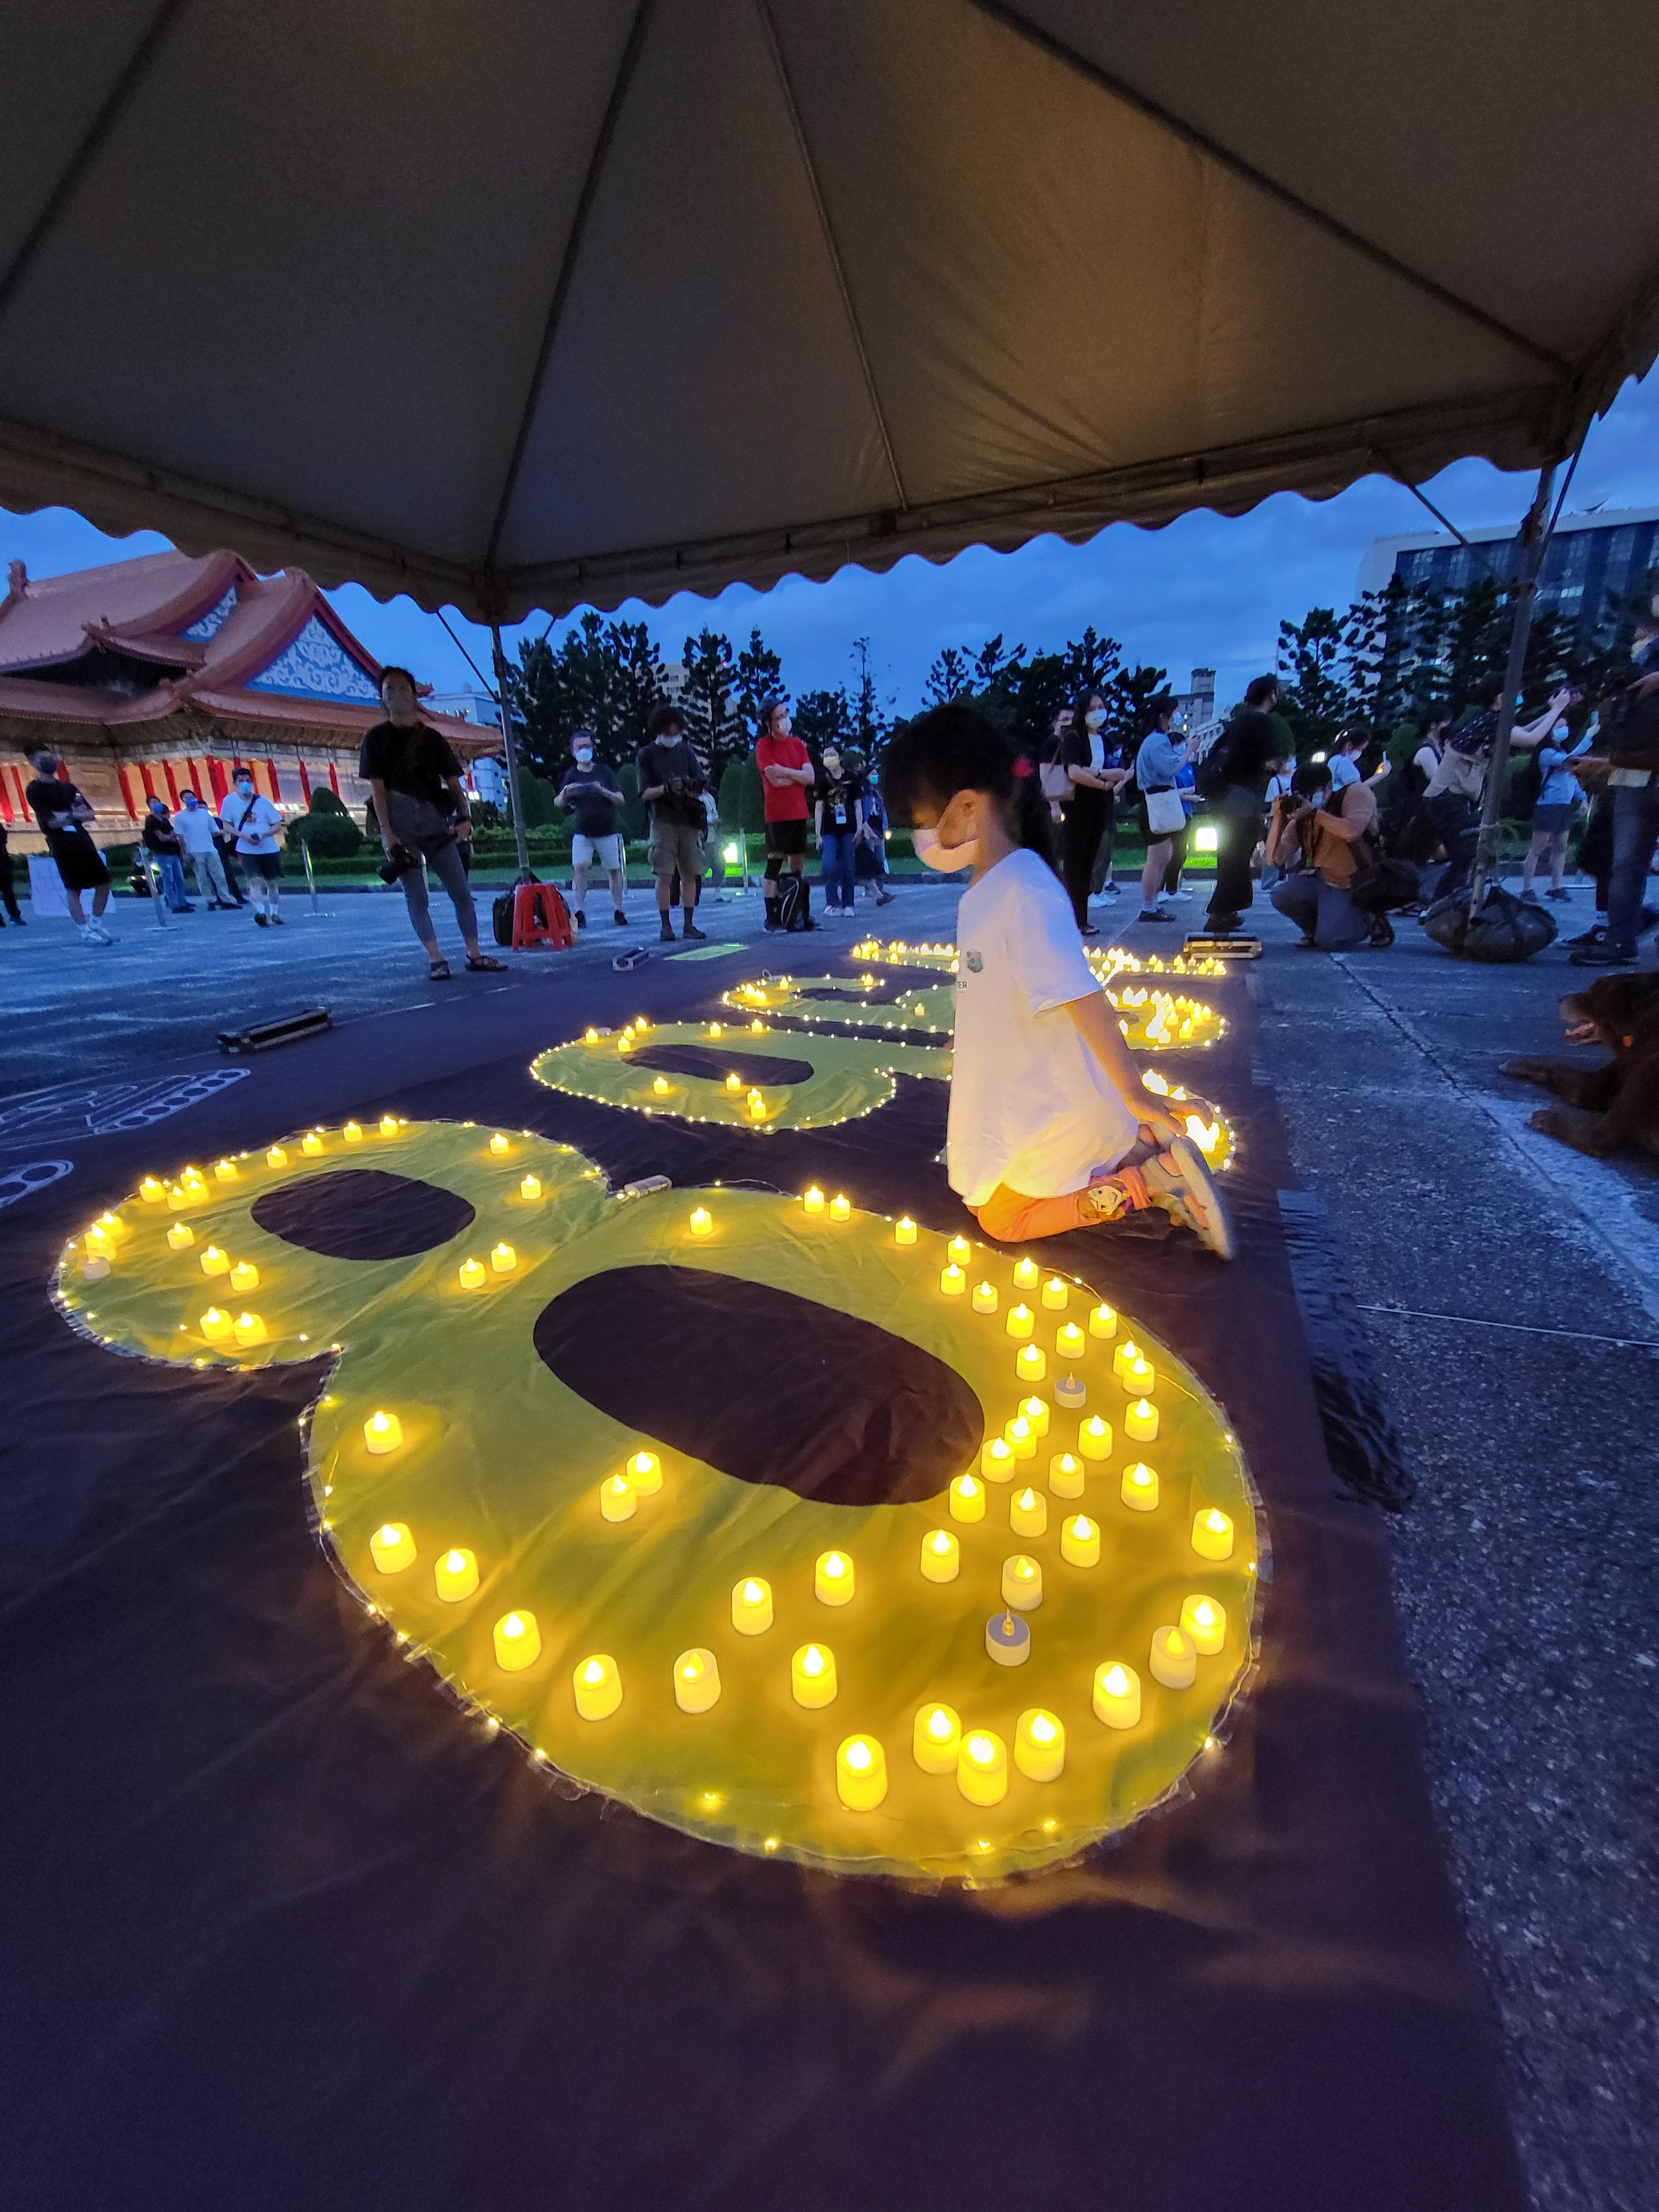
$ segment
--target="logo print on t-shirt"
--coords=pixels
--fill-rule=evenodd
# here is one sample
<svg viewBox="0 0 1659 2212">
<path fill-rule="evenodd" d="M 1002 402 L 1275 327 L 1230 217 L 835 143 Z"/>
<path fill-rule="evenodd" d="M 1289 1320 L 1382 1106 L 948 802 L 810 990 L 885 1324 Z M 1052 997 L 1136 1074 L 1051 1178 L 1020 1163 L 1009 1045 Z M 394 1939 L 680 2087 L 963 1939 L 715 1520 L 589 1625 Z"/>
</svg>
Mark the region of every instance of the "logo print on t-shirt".
<svg viewBox="0 0 1659 2212">
<path fill-rule="evenodd" d="M 963 956 L 964 963 L 969 971 L 975 974 L 982 972 L 982 957 L 977 951 L 969 950 Z"/>
</svg>

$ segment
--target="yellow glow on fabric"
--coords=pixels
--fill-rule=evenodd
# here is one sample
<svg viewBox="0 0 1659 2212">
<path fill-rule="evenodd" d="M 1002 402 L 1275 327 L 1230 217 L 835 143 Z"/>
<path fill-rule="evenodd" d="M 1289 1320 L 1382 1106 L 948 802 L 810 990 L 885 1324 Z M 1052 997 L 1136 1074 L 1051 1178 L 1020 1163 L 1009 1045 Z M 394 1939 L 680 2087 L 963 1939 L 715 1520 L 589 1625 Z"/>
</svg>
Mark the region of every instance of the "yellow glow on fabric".
<svg viewBox="0 0 1659 2212">
<path fill-rule="evenodd" d="M 342 1142 L 271 1169 L 258 1148 L 191 1210 L 197 1248 L 173 1254 L 142 1194 L 113 1207 L 120 1263 L 105 1282 L 83 1283 L 77 1238 L 53 1284 L 59 1308 L 94 1337 L 159 1361 L 272 1365 L 337 1346 L 337 1365 L 295 1438 L 307 1463 L 320 1538 L 365 1607 L 364 1633 L 398 1638 L 485 1720 L 523 1741 L 527 1756 L 701 1838 L 829 1869 L 989 1880 L 1066 1856 L 1153 1805 L 1203 1751 L 1250 1662 L 1260 1528 L 1231 1429 L 1173 1350 L 1125 1322 L 1158 1381 L 1159 1505 L 1132 1511 L 1120 1495 L 1133 1444 L 1089 1461 L 1076 1448 L 1092 1409 L 1133 1403 L 1110 1369 L 1115 1341 L 1091 1335 L 1073 1370 L 1090 1394 L 1084 1413 L 1049 1402 L 1049 1443 L 1005 1486 L 980 1479 L 977 1451 L 935 1495 L 898 1505 L 836 1506 L 733 1477 L 592 1406 L 556 1380 L 532 1350 L 534 1319 L 552 1300 L 607 1269 L 672 1263 L 772 1285 L 888 1329 L 955 1369 L 978 1398 L 988 1442 L 1029 1416 L 1001 1318 L 1019 1300 L 1011 1254 L 965 1244 L 974 1273 L 998 1293 L 997 1318 L 939 1293 L 947 1242 L 920 1224 L 915 1245 L 896 1243 L 892 1220 L 852 1208 L 845 1223 L 807 1212 L 802 1199 L 726 1186 L 706 1197 L 718 1233 L 693 1240 L 684 1189 L 615 1200 L 591 1164 L 562 1146 L 513 1133 L 508 1158 L 491 1155 L 488 1129 L 404 1123 L 395 1132 L 398 1171 L 463 1196 L 477 1216 L 456 1240 L 410 1259 L 350 1263 L 324 1259 L 260 1230 L 251 1208 L 268 1191 L 338 1167 Z M 1101 1724 L 1094 1697 L 1101 1666 L 1139 1665 L 1190 1595 L 1215 1607 L 1224 1640 L 1212 1656 L 1183 1637 L 1196 1676 L 1178 1692 L 1149 1674 L 1133 1725 Z M 223 1343 L 204 1334 L 199 1252 L 208 1241 L 260 1269 L 264 1344 Z M 1016 1545 L 1042 1587 L 1023 1663 L 1008 1668 L 988 1656 L 985 1629 Z M 1064 1771 L 1040 1783 L 1021 1768 L 1021 1715 L 1046 1712 L 1065 1730 Z M 1039 1534 L 1010 1534 L 1014 1496 L 1060 1498 L 1051 1463 L 1067 1460 L 1084 1485 Z M 810 1643 L 835 1664 L 838 1694 L 822 1708 L 792 1696 L 792 1653 Z M 882 1776 L 880 1812 L 849 1804 L 840 1786 L 839 1747 L 855 1741 L 887 1749 L 848 1778 Z M 958 1788 L 957 1747 L 969 1735 L 1004 1747 L 984 1804 Z M 940 1706 L 960 1717 L 945 1771 L 895 1752 L 931 1737 L 917 1717 Z M 817 1563 L 831 1556 L 855 1568 L 852 1600 L 827 1614 L 816 1598 Z M 1224 1517 L 1229 1557 L 1204 1561 L 1193 1543 L 1212 1513 Z M 1099 1564 L 1080 1569 L 1064 1550 L 1082 1523 L 1102 1542 Z M 368 1448 L 375 1413 L 398 1419 L 403 1442 L 387 1452 Z M 621 1523 L 605 1519 L 601 1488 L 618 1482 L 635 1510 Z M 475 1255 L 488 1279 L 487 1296 L 463 1295 L 457 1270 Z M 392 1145 L 368 1121 L 354 1163 Z M 531 1640 L 504 1624 L 535 1620 L 541 1649 L 516 1667 Z M 510 1243 L 517 1267 L 495 1277 L 487 1255 Z M 658 1489 L 642 1495 L 631 1472 L 648 1456 Z M 609 1659 L 599 1682 L 579 1686 L 575 1670 Z M 708 1673 L 683 1675 L 689 1653 L 709 1654 Z M 520 1191 L 530 1171 L 546 1195 L 532 1208 Z"/>
</svg>

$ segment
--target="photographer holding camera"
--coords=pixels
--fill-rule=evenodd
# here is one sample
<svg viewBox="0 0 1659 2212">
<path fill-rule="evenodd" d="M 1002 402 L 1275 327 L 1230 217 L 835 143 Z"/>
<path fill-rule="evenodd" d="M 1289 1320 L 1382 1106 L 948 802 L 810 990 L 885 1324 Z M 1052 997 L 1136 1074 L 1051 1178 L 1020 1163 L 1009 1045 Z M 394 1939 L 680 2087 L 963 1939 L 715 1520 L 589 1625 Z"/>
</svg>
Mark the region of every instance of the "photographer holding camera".
<svg viewBox="0 0 1659 2212">
<path fill-rule="evenodd" d="M 400 666 L 384 669 L 379 687 L 387 718 L 365 732 L 360 752 L 358 776 L 372 787 L 374 817 L 387 859 L 380 872 L 383 881 L 402 884 L 414 933 L 428 954 L 431 980 L 450 980 L 453 972 L 438 944 L 428 903 L 426 871 L 436 872 L 451 898 L 466 949 L 466 968 L 471 971 L 501 971 L 506 964 L 482 951 L 462 846 L 471 841 L 471 825 L 459 763 L 447 740 L 419 719 L 414 677 Z"/>
<path fill-rule="evenodd" d="M 685 738 L 684 718 L 676 708 L 664 704 L 654 710 L 647 724 L 647 741 L 637 756 L 639 796 L 651 809 L 649 858 L 654 878 L 662 941 L 674 941 L 670 905 L 673 876 L 679 874 L 684 938 L 701 939 L 706 935 L 693 922 L 704 865 L 707 815 L 702 801 L 704 779 L 692 748 Z"/>
</svg>

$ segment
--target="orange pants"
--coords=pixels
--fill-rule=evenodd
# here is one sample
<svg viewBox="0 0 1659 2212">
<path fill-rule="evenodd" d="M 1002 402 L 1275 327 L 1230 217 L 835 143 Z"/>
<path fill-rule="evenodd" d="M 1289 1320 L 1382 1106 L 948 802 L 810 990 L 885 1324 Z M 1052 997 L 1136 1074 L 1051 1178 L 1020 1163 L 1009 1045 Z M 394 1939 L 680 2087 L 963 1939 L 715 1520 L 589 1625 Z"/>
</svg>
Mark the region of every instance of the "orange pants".
<svg viewBox="0 0 1659 2212">
<path fill-rule="evenodd" d="M 1095 1221 L 1098 1216 L 1084 1209 L 1082 1192 L 1048 1198 L 1024 1196 L 1005 1185 L 1000 1186 L 981 1206 L 972 1209 L 986 1234 L 998 1243 L 1024 1243 L 1060 1234 Z"/>
</svg>

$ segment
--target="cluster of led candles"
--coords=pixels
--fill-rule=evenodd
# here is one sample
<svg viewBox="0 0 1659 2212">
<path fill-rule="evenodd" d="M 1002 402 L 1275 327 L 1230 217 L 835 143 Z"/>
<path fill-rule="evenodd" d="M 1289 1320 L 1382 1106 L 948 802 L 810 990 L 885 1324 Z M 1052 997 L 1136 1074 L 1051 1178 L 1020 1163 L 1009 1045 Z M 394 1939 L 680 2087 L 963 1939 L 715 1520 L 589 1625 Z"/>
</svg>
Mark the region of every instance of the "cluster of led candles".
<svg viewBox="0 0 1659 2212">
<path fill-rule="evenodd" d="M 997 1805 L 1009 1790 L 1009 1746 L 992 1729 L 965 1728 L 950 1705 L 926 1703 L 915 1716 L 911 1753 L 923 1773 L 955 1776 L 961 1795 L 977 1808 Z M 1155 1368 L 1132 1338 L 1118 1341 L 1117 1314 L 1103 1303 L 1055 1328 L 1055 1351 L 1063 1363 L 1080 1359 L 1090 1340 L 1113 1341 L 1112 1371 L 1127 1395 L 1123 1433 L 1134 1443 L 1154 1443 L 1158 1434 Z M 949 1516 L 962 1525 L 984 1522 L 992 1485 L 1012 1484 L 1022 1462 L 1034 1461 L 1054 1422 L 1048 1401 L 1034 1393 L 981 1451 L 979 1470 L 962 1473 L 948 1486 Z M 1221 1653 L 1228 1620 L 1222 1603 L 1198 1591 L 1184 1598 L 1177 1622 L 1158 1626 L 1151 1638 L 1146 1665 L 1157 1682 L 1177 1692 L 1194 1686 L 1199 1659 Z M 1005 1668 L 1023 1664 L 1031 1651 L 1030 1615 L 1043 1601 L 1042 1562 L 1021 1551 L 1002 1563 L 999 1612 L 986 1625 L 987 1656 Z M 1013 1267 L 1014 1288 L 1036 1298 L 1036 1310 L 1021 1296 L 1003 1317 L 1020 1382 L 1043 1379 L 1047 1355 L 1036 1341 L 1036 1315 L 1066 1312 L 1078 1287 L 1056 1274 L 1045 1279 L 1029 1256 Z M 887 1752 L 879 1739 L 860 1732 L 838 1745 L 835 1771 L 839 1800 L 850 1811 L 874 1810 L 888 1794 Z M 1019 1714 L 1013 1735 L 1012 1765 L 1035 1783 L 1056 1781 L 1066 1766 L 1066 1724 L 1054 1712 L 1036 1706 Z M 1113 1425 L 1097 1412 L 1079 1420 L 1076 1449 L 1050 1454 L 1048 1490 L 1062 1501 L 1083 1497 L 1089 1463 L 1108 1461 L 1113 1451 Z M 664 1486 L 660 1456 L 642 1448 L 599 1486 L 601 1521 L 622 1524 Z M 1093 1670 L 1092 1712 L 1104 1726 L 1127 1731 L 1142 1719 L 1142 1680 L 1127 1661 L 1105 1659 Z M 622 1674 L 613 1656 L 594 1652 L 578 1661 L 571 1677 L 575 1711 L 583 1721 L 605 1721 L 623 1704 Z M 789 1661 L 792 1696 L 803 1709 L 819 1710 L 835 1702 L 840 1691 L 834 1650 L 816 1639 L 799 1646 Z M 707 1713 L 721 1698 L 720 1668 L 714 1651 L 701 1646 L 680 1653 L 671 1670 L 676 1704 L 687 1715 Z M 543 1643 L 535 1613 L 516 1607 L 494 1622 L 494 1655 L 503 1671 L 521 1672 L 539 1658 Z M 762 1637 L 775 1625 L 774 1592 L 767 1577 L 746 1575 L 731 1590 L 731 1625 L 740 1636 Z M 853 1600 L 858 1578 L 851 1554 L 837 1548 L 820 1554 L 812 1571 L 815 1599 L 832 1609 Z M 459 1603 L 479 1589 L 478 1561 L 472 1549 L 452 1546 L 435 1560 L 434 1589 L 440 1600 Z M 1199 1559 L 1221 1564 L 1233 1556 L 1233 1520 L 1218 1507 L 1200 1507 L 1193 1518 L 1190 1547 Z M 388 1520 L 370 1537 L 371 1559 L 380 1575 L 400 1574 L 416 1563 L 418 1549 L 407 1523 Z M 961 1571 L 960 1540 L 950 1528 L 933 1528 L 921 1537 L 920 1575 L 934 1584 L 955 1581 Z M 1080 1511 L 1061 1521 L 1060 1553 L 1067 1566 L 1090 1570 L 1101 1561 L 1101 1525 Z M 1048 1498 L 1030 1484 L 1010 1492 L 1010 1528 L 1016 1536 L 1041 1537 L 1048 1532 Z M 1156 1469 L 1139 1460 L 1123 1470 L 1120 1494 L 1126 1508 L 1146 1514 L 1159 1509 L 1161 1483 Z M 371 1456 L 393 1454 L 404 1443 L 399 1416 L 378 1409 L 363 1424 L 364 1445 Z M 802 1195 L 803 1213 L 835 1224 L 852 1220 L 851 1200 L 812 1186 Z M 967 1294 L 968 1239 L 951 1239 L 939 1285 L 945 1297 Z M 1001 1299 L 988 1279 L 972 1289 L 972 1310 L 994 1318 Z M 1055 1384 L 1060 1410 L 1085 1402 L 1086 1388 L 1070 1372 Z M 692 1238 L 707 1238 L 716 1226 L 708 1207 L 698 1205 L 687 1219 Z M 892 1226 L 896 1246 L 916 1244 L 917 1224 L 902 1216 Z"/>
</svg>

